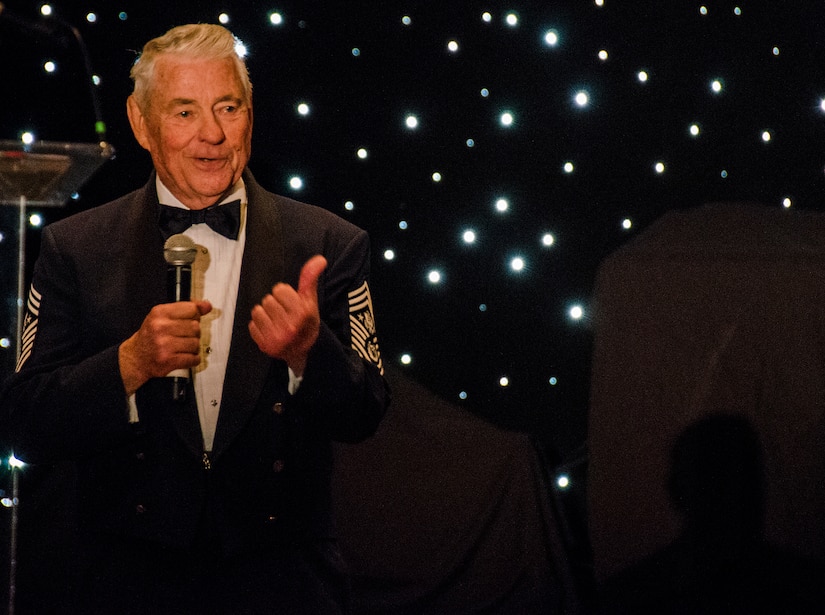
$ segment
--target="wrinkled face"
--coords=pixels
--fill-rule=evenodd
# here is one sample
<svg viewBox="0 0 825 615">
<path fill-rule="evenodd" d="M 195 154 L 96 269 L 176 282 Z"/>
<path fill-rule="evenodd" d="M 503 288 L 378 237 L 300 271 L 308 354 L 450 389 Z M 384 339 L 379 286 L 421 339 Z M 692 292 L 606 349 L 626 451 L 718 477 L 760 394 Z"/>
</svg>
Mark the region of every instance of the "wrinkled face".
<svg viewBox="0 0 825 615">
<path fill-rule="evenodd" d="M 193 209 L 201 209 L 213 204 L 225 194 L 239 178 L 249 159 L 251 151 L 252 113 L 251 101 L 244 100 L 242 85 L 231 60 L 199 60 L 169 55 L 157 59 L 152 90 L 147 108 L 140 109 L 133 95 L 128 98 L 127 109 L 133 131 L 139 143 L 150 153 L 159 178 L 182 203 Z"/>
</svg>

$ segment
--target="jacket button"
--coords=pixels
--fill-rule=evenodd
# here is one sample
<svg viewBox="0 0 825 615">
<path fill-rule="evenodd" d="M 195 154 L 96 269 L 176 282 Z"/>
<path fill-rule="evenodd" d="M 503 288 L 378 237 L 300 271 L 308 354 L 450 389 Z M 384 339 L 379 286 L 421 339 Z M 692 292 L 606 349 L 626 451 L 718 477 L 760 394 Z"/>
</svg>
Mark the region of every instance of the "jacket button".
<svg viewBox="0 0 825 615">
<path fill-rule="evenodd" d="M 269 523 L 273 523 L 277 522 L 278 518 L 278 516 L 276 515 L 270 515 L 269 517 L 268 515 L 267 522 Z"/>
<path fill-rule="evenodd" d="M 279 415 L 283 413 L 283 404 L 280 402 L 278 402 L 274 404 L 273 409 L 274 413 Z"/>
<path fill-rule="evenodd" d="M 139 461 L 144 461 L 145 459 L 145 454 L 142 452 L 138 452 L 136 455 L 136 459 Z"/>
<path fill-rule="evenodd" d="M 277 460 L 273 463 L 272 467 L 272 471 L 275 473 L 279 473 L 284 470 L 284 465 L 285 465 L 283 460 Z"/>
<path fill-rule="evenodd" d="M 140 504 L 138 504 L 135 509 L 135 511 L 137 515 L 141 515 L 145 513 L 146 509 L 144 505 Z"/>
</svg>

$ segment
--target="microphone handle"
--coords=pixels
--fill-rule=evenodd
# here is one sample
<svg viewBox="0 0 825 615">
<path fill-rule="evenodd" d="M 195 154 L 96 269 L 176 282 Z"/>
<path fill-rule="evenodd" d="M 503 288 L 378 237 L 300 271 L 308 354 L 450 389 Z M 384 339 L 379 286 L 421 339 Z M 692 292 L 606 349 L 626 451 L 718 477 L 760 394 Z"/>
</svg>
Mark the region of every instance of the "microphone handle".
<svg viewBox="0 0 825 615">
<path fill-rule="evenodd" d="M 167 298 L 169 302 L 189 301 L 191 297 L 191 277 L 192 273 L 191 266 L 187 265 L 170 265 L 167 269 Z M 172 379 L 172 391 L 171 396 L 174 401 L 181 401 L 185 399 L 190 374 L 188 369 L 183 368 L 175 370 L 166 376 Z"/>
<path fill-rule="evenodd" d="M 167 268 L 167 302 L 189 301 L 191 298 L 191 286 L 192 270 L 190 265 L 172 265 Z"/>
</svg>

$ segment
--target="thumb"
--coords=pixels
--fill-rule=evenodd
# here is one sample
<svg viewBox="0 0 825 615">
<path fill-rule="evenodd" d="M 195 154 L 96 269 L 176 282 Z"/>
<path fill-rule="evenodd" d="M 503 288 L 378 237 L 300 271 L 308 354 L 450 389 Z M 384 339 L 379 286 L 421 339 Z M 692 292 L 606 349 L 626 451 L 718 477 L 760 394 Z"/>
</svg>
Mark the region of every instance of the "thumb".
<svg viewBox="0 0 825 615">
<path fill-rule="evenodd" d="M 327 261 L 322 255 L 315 255 L 306 262 L 302 268 L 300 275 L 298 287 L 298 293 L 302 296 L 309 296 L 317 299 L 317 287 L 318 279 L 325 269 L 327 265 Z"/>
</svg>

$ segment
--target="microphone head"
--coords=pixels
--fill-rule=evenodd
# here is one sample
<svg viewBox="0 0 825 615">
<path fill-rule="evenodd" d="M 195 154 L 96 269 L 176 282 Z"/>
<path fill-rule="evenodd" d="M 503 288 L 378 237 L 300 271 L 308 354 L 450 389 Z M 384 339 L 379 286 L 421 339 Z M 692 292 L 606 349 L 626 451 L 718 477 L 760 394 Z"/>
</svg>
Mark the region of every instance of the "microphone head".
<svg viewBox="0 0 825 615">
<path fill-rule="evenodd" d="M 168 265 L 179 266 L 191 265 L 195 259 L 196 255 L 196 246 L 193 240 L 184 234 L 176 234 L 169 237 L 164 244 L 164 258 Z"/>
</svg>

